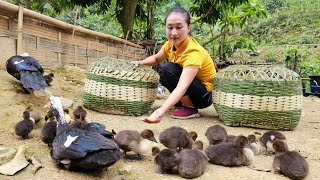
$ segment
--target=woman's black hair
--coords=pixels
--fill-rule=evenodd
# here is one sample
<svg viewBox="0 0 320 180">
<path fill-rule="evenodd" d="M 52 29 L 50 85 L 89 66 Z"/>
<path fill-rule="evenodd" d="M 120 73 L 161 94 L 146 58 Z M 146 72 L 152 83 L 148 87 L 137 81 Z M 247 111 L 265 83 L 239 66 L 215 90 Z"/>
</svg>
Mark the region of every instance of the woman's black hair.
<svg viewBox="0 0 320 180">
<path fill-rule="evenodd" d="M 165 25 L 166 23 L 167 18 L 171 13 L 175 12 L 180 13 L 184 15 L 187 23 L 189 26 L 191 23 L 191 18 L 189 13 L 186 9 L 182 8 L 174 8 L 176 9 L 172 9 L 167 15 L 165 19 Z M 191 30 L 190 30 L 189 34 L 190 36 L 192 35 Z"/>
</svg>

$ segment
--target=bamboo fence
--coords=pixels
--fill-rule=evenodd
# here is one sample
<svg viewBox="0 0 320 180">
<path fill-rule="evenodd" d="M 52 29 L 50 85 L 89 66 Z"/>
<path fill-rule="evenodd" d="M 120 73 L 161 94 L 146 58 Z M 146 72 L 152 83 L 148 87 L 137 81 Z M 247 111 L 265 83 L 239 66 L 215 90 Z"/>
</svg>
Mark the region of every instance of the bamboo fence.
<svg viewBox="0 0 320 180">
<path fill-rule="evenodd" d="M 52 67 L 68 65 L 75 66 L 86 69 L 91 63 L 94 60 L 101 57 L 109 56 L 117 58 L 132 60 L 138 60 L 146 57 L 146 50 L 141 46 L 120 38 L 111 35 L 105 34 L 69 24 L 27 9 L 0 0 L 0 50 L 1 54 L 0 59 L 0 69 L 5 69 L 5 63 L 7 59 L 14 55 L 26 52 L 39 61 L 44 68 L 52 68 Z"/>
</svg>

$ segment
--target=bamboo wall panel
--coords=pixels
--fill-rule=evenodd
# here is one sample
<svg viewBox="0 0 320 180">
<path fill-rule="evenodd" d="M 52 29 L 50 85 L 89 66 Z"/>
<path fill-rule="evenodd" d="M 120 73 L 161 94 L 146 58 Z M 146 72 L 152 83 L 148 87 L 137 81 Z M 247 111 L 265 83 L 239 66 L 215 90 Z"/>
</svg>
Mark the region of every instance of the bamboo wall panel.
<svg viewBox="0 0 320 180">
<path fill-rule="evenodd" d="M 8 18 L 1 16 L 0 17 L 0 29 L 7 30 L 8 28 Z"/>
<path fill-rule="evenodd" d="M 8 59 L 14 54 L 16 53 L 16 40 L 6 37 L 0 37 L 0 50 L 1 54 L 0 65 L 0 69 L 5 69 L 5 64 L 7 60 Z"/>
<path fill-rule="evenodd" d="M 50 21 L 40 20 L 34 16 L 35 19 L 24 15 L 22 30 L 23 37 L 22 42 L 22 51 L 27 52 L 36 59 L 37 59 L 44 68 L 50 68 L 61 65 L 71 65 L 78 66 L 82 68 L 86 68 L 96 59 L 101 57 L 110 56 L 122 59 L 133 60 L 139 60 L 146 57 L 146 50 L 140 46 L 116 37 L 111 37 L 111 35 L 105 35 L 100 33 L 85 31 L 79 27 L 73 28 L 76 30 L 73 36 L 71 28 L 64 29 L 61 25 L 63 22 L 59 23 L 55 22 L 56 25 L 60 24 L 60 26 L 51 25 L 52 19 Z M 18 9 L 14 5 L 4 10 L 3 3 L 0 2 L 0 51 L 2 55 L 0 59 L 2 66 L 0 64 L 0 69 L 4 69 L 3 65 L 6 60 L 17 53 L 18 21 L 18 12 L 14 9 Z M 27 14 L 33 14 L 36 12 L 31 12 L 26 9 Z"/>
</svg>

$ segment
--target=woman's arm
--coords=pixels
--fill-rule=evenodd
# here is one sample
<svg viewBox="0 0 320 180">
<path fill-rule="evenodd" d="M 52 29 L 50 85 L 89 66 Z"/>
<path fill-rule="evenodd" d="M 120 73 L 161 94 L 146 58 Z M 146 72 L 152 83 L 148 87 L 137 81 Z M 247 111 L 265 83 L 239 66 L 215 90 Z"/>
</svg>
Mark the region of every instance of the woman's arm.
<svg viewBox="0 0 320 180">
<path fill-rule="evenodd" d="M 164 60 L 168 58 L 168 57 L 161 48 L 161 50 L 156 54 L 148 57 L 143 60 L 139 61 L 133 61 L 132 63 L 136 64 L 137 65 L 146 65 L 153 66 L 160 63 Z"/>
<path fill-rule="evenodd" d="M 163 117 L 164 113 L 170 109 L 172 107 L 182 98 L 185 93 L 198 72 L 198 68 L 197 66 L 193 66 L 191 67 L 183 68 L 179 81 L 176 87 L 172 92 L 164 103 L 160 108 L 153 112 L 152 116 L 142 118 L 142 120 L 148 123 L 156 123 L 160 122 Z"/>
</svg>

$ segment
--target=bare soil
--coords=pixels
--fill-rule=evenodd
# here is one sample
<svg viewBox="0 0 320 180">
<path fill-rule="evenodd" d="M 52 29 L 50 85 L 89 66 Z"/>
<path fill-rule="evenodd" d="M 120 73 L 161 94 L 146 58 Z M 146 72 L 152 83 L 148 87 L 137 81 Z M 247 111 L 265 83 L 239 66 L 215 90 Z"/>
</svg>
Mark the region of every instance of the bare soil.
<svg viewBox="0 0 320 180">
<path fill-rule="evenodd" d="M 32 165 L 30 165 L 13 176 L 8 176 L 0 175 L 0 179 L 110 179 L 180 179 L 178 175 L 159 174 L 158 169 L 154 163 L 152 155 L 148 155 L 145 159 L 125 163 L 122 159 L 105 171 L 100 171 L 87 173 L 81 172 L 72 172 L 56 167 L 51 160 L 48 146 L 41 141 L 40 137 L 41 129 L 44 124 L 44 119 L 30 135 L 30 139 L 24 140 L 14 134 L 14 126 L 18 121 L 22 120 L 22 113 L 25 109 L 26 104 L 31 103 L 35 104 L 35 109 L 44 116 L 47 110 L 43 107 L 47 100 L 43 98 L 37 98 L 29 94 L 23 94 L 17 90 L 19 83 L 10 75 L 5 71 L 0 71 L 0 147 L 7 147 L 18 148 L 20 144 L 26 146 L 25 156 L 34 156 L 41 160 L 44 167 L 40 169 L 34 174 L 32 172 Z M 242 134 L 247 135 L 257 131 L 262 133 L 267 130 L 242 127 L 229 127 L 224 125 L 220 120 L 213 106 L 200 111 L 201 117 L 196 119 L 188 120 L 179 120 L 171 119 L 168 112 L 162 122 L 154 125 L 147 124 L 139 120 L 139 117 L 104 114 L 87 109 L 89 120 L 99 122 L 105 124 L 108 129 L 113 129 L 117 131 L 125 129 L 132 129 L 141 130 L 148 128 L 153 130 L 157 138 L 161 131 L 171 126 L 176 125 L 183 127 L 189 131 L 193 130 L 197 132 L 199 136 L 198 138 L 204 142 L 206 148 L 208 144 L 204 134 L 208 127 L 216 124 L 220 124 L 224 126 L 230 134 L 238 135 Z M 320 179 L 319 168 L 320 170 L 320 129 L 320 98 L 311 96 L 303 98 L 303 107 L 302 116 L 299 124 L 294 131 L 285 131 L 283 132 L 287 138 L 290 149 L 298 151 L 306 158 L 309 164 L 310 172 L 307 179 Z M 206 171 L 199 179 L 287 179 L 282 175 L 271 172 L 258 171 L 253 169 L 267 170 L 271 170 L 273 156 L 258 155 L 250 167 L 242 167 L 230 168 L 209 164 Z M 74 100 L 73 106 L 69 109 L 71 113 L 78 105 L 82 105 L 83 88 L 86 77 L 86 71 L 76 67 L 67 67 L 63 69 L 61 68 L 47 70 L 47 73 L 53 72 L 55 76 L 51 86 L 47 88 L 55 95 Z M 165 99 L 157 99 L 151 109 L 159 108 Z"/>
</svg>

